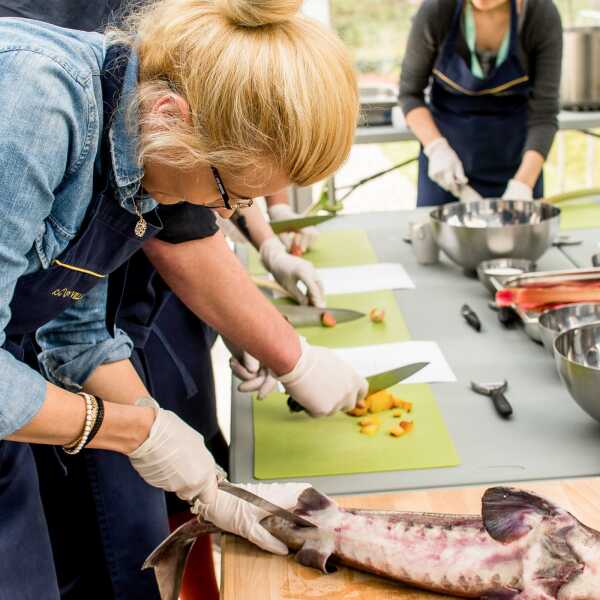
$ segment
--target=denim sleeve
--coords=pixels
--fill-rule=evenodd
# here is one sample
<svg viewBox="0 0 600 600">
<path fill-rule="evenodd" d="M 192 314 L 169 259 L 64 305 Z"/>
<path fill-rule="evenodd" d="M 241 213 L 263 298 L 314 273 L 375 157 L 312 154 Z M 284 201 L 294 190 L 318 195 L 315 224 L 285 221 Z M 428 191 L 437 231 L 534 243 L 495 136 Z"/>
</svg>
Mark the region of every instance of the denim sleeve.
<svg viewBox="0 0 600 600">
<path fill-rule="evenodd" d="M 113 337 L 109 333 L 105 323 L 108 280 L 102 280 L 79 301 L 73 304 L 56 318 L 37 330 L 36 339 L 42 350 L 39 357 L 41 367 L 48 379 L 59 386 L 74 391 L 80 390 L 82 384 L 99 365 L 129 358 L 133 347 L 131 340 L 122 330 L 116 329 Z"/>
<path fill-rule="evenodd" d="M 26 271 L 28 264 L 27 256 L 38 237 L 42 234 L 54 201 L 54 191 L 76 166 L 86 150 L 88 119 L 87 95 L 79 82 L 54 60 L 39 53 L 26 50 L 0 51 L 0 155 L 2 162 L 0 178 L 0 347 L 6 341 L 5 329 L 11 318 L 10 304 L 17 281 Z M 0 439 L 24 426 L 37 413 L 44 401 L 46 393 L 46 383 L 42 376 L 23 363 L 14 359 L 6 350 L 0 348 Z"/>
</svg>

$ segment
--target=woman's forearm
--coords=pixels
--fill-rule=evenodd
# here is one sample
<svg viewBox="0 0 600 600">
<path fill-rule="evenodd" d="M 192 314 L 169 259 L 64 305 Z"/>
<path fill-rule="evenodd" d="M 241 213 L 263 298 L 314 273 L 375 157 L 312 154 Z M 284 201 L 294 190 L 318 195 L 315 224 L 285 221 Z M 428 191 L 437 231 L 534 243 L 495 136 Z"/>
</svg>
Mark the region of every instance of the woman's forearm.
<svg viewBox="0 0 600 600">
<path fill-rule="evenodd" d="M 138 399 L 149 394 L 148 390 L 135 370 L 130 360 L 123 360 L 105 364 L 98 366 L 83 384 L 83 390 L 89 393 L 101 397 L 104 401 L 125 404 L 132 404 Z M 118 382 L 117 386 L 114 382 Z"/>
<path fill-rule="evenodd" d="M 80 396 L 48 383 L 46 398 L 40 410 L 27 424 L 6 438 L 12 441 L 58 445 L 68 445 L 78 438 L 82 432 L 85 420 L 85 400 Z M 94 440 L 90 443 L 90 447 L 128 453 L 136 449 L 148 436 L 155 418 L 154 409 L 146 407 L 127 406 L 106 401 L 104 421 Z"/>
<path fill-rule="evenodd" d="M 420 107 L 412 110 L 406 115 L 406 123 L 414 134 L 424 147 L 436 139 L 443 136 L 437 126 L 429 109 L 424 107 Z"/>
<path fill-rule="evenodd" d="M 541 173 L 544 163 L 544 157 L 538 152 L 534 150 L 528 150 L 524 155 L 520 166 L 517 172 L 514 176 L 514 179 L 526 184 L 531 188 L 534 187 Z"/>
<path fill-rule="evenodd" d="M 154 239 L 145 244 L 144 250 L 162 277 L 176 294 L 195 314 L 213 327 L 237 346 L 246 350 L 264 365 L 270 368 L 278 375 L 291 372 L 300 357 L 300 342 L 296 332 L 277 310 L 258 290 L 235 255 L 231 252 L 220 232 L 211 237 L 179 244 L 171 244 Z"/>
</svg>

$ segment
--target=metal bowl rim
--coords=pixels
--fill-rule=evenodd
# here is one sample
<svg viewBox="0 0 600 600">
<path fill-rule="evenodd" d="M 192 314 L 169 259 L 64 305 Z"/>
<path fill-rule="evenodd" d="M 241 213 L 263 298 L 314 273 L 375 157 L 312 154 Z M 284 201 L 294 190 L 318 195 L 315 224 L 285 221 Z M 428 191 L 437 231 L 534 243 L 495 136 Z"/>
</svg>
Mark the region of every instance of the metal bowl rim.
<svg viewBox="0 0 600 600">
<path fill-rule="evenodd" d="M 499 202 L 511 204 L 516 203 L 530 204 L 536 206 L 545 206 L 549 207 L 555 211 L 552 215 L 538 223 L 533 224 L 529 223 L 523 223 L 499 226 L 471 227 L 464 225 L 452 225 L 438 217 L 435 213 L 443 211 L 446 207 L 451 208 L 461 206 L 461 202 L 449 203 L 434 208 L 429 214 L 431 221 L 441 225 L 446 225 L 452 228 L 474 230 L 503 230 L 507 228 L 526 228 L 537 227 L 545 225 L 560 217 L 561 213 L 561 209 L 549 203 L 532 200 L 513 200 L 491 199 L 483 199 L 468 203 L 471 205 L 494 202 Z M 468 206 L 466 203 L 462 205 Z"/>
<path fill-rule="evenodd" d="M 573 365 L 586 368 L 592 371 L 600 373 L 600 367 L 595 367 L 572 360 L 563 354 L 558 348 L 558 341 L 565 336 L 571 334 L 576 330 L 581 330 L 589 328 L 600 328 L 600 322 L 578 326 L 560 333 L 554 340 L 553 347 L 554 354 L 566 362 Z"/>
<path fill-rule="evenodd" d="M 564 310 L 565 311 L 572 307 L 591 306 L 598 306 L 600 309 L 600 302 L 581 302 L 577 303 L 573 303 L 560 306 L 546 309 L 539 315 L 538 320 L 540 326 L 550 331 L 556 331 L 543 324 L 544 317 L 552 313 L 557 313 Z M 593 322 L 591 323 L 585 323 L 585 325 L 591 325 L 597 322 Z M 600 323 L 600 315 L 599 313 L 598 323 Z M 569 329 L 574 329 L 580 326 L 576 326 Z"/>
</svg>

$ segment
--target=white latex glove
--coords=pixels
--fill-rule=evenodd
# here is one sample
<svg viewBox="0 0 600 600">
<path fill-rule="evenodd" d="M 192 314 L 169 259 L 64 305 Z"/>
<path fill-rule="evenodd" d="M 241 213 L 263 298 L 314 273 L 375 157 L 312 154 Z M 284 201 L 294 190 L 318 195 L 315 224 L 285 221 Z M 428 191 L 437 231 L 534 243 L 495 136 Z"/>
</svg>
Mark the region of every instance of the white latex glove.
<svg viewBox="0 0 600 600">
<path fill-rule="evenodd" d="M 466 203 L 482 200 L 482 196 L 473 188 L 467 184 L 462 187 L 460 191 L 459 200 Z"/>
<path fill-rule="evenodd" d="M 526 184 L 522 182 L 518 181 L 514 179 L 510 179 L 507 185 L 507 187 L 501 199 L 512 200 L 533 200 L 533 190 Z"/>
<path fill-rule="evenodd" d="M 289 252 L 294 242 L 299 245 L 303 253 L 307 251 L 314 243 L 318 237 L 319 233 L 316 227 L 306 227 L 299 231 L 295 232 L 287 232 L 279 234 L 279 238 Z M 297 218 L 301 216 L 292 209 L 289 205 L 280 203 L 268 207 L 268 213 L 271 221 L 279 221 Z"/>
<path fill-rule="evenodd" d="M 266 269 L 274 276 L 275 280 L 301 304 L 305 304 L 308 302 L 314 306 L 321 308 L 325 308 L 325 301 L 323 288 L 315 267 L 309 262 L 301 258 L 290 255 L 276 236 L 263 242 L 260 248 L 260 257 Z M 300 281 L 307 287 L 307 297 L 300 291 L 297 285 Z"/>
<path fill-rule="evenodd" d="M 365 378 L 359 375 L 352 366 L 338 357 L 332 350 L 323 347 L 311 346 L 301 337 L 301 355 L 299 361 L 291 372 L 278 378 L 289 395 L 306 409 L 309 414 L 316 417 L 333 414 L 338 411 L 347 411 L 353 409 L 357 403 L 366 397 L 368 390 L 368 383 Z"/>
<path fill-rule="evenodd" d="M 424 148 L 424 152 L 429 160 L 428 174 L 429 178 L 445 190 L 458 197 L 463 186 L 469 182 L 465 174 L 461 160 L 445 138 L 441 137 L 431 142 Z"/>
<path fill-rule="evenodd" d="M 209 521 L 221 529 L 238 535 L 247 539 L 266 551 L 281 555 L 288 555 L 288 548 L 260 525 L 260 521 L 270 514 L 226 492 L 219 490 L 214 501 L 205 505 L 197 504 L 195 510 L 202 518 Z M 237 485 L 287 510 L 294 508 L 301 493 L 311 485 L 304 483 L 274 483 L 272 484 L 251 484 Z"/>
<path fill-rule="evenodd" d="M 277 381 L 271 372 L 267 368 L 262 366 L 259 361 L 247 352 L 241 350 L 229 340 L 223 337 L 223 340 L 231 355 L 229 363 L 232 371 L 242 382 L 237 387 L 238 391 L 245 393 L 257 393 L 258 399 L 263 399 L 275 389 L 277 385 Z"/>
<path fill-rule="evenodd" d="M 203 436 L 188 425 L 174 413 L 163 409 L 152 398 L 144 398 L 137 401 L 136 405 L 153 407 L 156 413 L 156 417 L 147 439 L 135 450 L 128 455 L 133 466 L 143 479 L 151 485 L 175 493 L 181 499 L 187 502 L 201 501 L 205 503 L 214 502 L 217 494 L 217 468 L 212 456 L 205 446 Z"/>
</svg>

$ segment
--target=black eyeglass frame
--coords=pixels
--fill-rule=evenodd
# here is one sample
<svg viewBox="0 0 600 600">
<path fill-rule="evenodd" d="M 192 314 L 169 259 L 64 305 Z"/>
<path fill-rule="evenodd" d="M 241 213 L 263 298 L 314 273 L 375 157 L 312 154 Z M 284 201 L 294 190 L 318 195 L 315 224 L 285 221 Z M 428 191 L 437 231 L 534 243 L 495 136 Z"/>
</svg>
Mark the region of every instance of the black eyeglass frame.
<svg viewBox="0 0 600 600">
<path fill-rule="evenodd" d="M 223 202 L 223 207 L 211 205 L 210 208 L 226 208 L 229 210 L 234 210 L 251 207 L 253 203 L 253 199 L 239 198 L 232 199 L 227 191 L 217 168 L 211 165 L 211 169 L 216 186 Z"/>
</svg>

